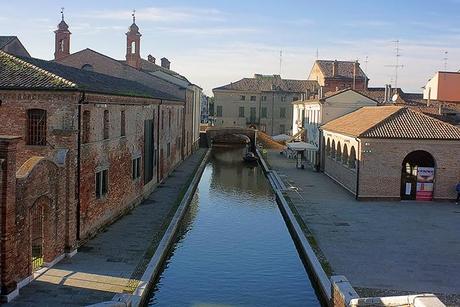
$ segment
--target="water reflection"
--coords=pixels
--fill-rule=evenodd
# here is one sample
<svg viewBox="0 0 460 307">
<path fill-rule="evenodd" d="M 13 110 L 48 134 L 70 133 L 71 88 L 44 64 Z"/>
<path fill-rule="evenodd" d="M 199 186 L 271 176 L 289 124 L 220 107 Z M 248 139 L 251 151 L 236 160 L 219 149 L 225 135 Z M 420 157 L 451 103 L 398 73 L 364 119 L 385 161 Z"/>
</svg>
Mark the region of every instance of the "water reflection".
<svg viewBox="0 0 460 307">
<path fill-rule="evenodd" d="M 181 225 L 181 232 L 154 290 L 149 305 L 161 306 L 320 306 L 316 296 L 275 202 L 273 194 L 260 168 L 248 166 L 242 162 L 243 149 L 213 149 L 212 156 L 204 172 L 189 213 Z"/>
</svg>

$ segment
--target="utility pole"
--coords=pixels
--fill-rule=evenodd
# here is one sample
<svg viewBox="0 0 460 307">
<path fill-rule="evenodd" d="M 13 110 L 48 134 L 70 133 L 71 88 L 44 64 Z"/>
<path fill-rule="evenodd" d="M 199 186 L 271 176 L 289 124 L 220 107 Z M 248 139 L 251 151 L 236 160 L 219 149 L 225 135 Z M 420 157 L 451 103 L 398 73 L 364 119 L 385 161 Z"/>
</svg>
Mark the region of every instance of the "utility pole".
<svg viewBox="0 0 460 307">
<path fill-rule="evenodd" d="M 392 42 L 396 43 L 395 44 L 395 64 L 393 65 L 385 65 L 386 67 L 390 67 L 394 68 L 395 71 L 394 76 L 394 81 L 395 85 L 394 87 L 397 92 L 398 84 L 398 71 L 399 69 L 404 67 L 404 65 L 400 65 L 399 62 L 399 58 L 401 57 L 399 45 L 400 41 L 398 40 Z"/>
<path fill-rule="evenodd" d="M 281 77 L 282 65 L 282 50 L 280 50 L 280 54 L 279 65 L 279 74 Z"/>
</svg>

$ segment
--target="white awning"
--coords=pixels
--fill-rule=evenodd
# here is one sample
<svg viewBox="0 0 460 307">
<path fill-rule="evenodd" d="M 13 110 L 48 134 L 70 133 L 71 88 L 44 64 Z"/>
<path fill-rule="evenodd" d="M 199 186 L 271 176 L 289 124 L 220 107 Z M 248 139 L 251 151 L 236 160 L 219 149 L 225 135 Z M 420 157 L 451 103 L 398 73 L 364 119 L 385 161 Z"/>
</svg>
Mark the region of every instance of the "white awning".
<svg viewBox="0 0 460 307">
<path fill-rule="evenodd" d="M 292 143 L 287 143 L 287 147 L 292 150 L 297 151 L 318 151 L 318 147 L 315 146 L 315 145 L 304 142 L 290 142 Z"/>
</svg>

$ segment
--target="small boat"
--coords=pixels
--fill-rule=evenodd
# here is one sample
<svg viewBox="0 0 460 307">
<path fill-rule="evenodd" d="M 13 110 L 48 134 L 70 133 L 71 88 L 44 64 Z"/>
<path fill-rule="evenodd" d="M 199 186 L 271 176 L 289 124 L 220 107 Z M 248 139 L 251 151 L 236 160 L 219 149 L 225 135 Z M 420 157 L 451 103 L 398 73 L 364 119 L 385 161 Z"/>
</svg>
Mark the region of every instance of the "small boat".
<svg viewBox="0 0 460 307">
<path fill-rule="evenodd" d="M 247 162 L 256 162 L 258 159 L 256 155 L 255 157 L 255 154 L 251 152 L 248 152 L 243 158 L 244 161 Z"/>
</svg>

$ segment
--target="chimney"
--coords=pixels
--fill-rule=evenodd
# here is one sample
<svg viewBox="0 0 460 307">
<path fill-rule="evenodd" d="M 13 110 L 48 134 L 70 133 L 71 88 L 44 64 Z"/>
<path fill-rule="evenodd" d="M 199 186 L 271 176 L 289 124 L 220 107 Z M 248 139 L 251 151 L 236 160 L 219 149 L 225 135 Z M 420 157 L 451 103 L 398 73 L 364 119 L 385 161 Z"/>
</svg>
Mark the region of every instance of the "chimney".
<svg viewBox="0 0 460 307">
<path fill-rule="evenodd" d="M 392 89 L 391 84 L 388 84 L 388 101 L 391 101 L 392 99 L 393 94 L 392 93 Z"/>
<path fill-rule="evenodd" d="M 171 62 L 166 58 L 164 56 L 161 60 L 161 67 L 162 67 L 169 70 L 170 68 L 170 64 Z"/>
<path fill-rule="evenodd" d="M 388 90 L 388 84 L 385 84 L 385 88 L 384 95 L 383 103 L 389 102 L 388 101 L 388 95 L 389 97 Z"/>
<path fill-rule="evenodd" d="M 353 89 L 356 89 L 356 79 L 358 75 L 359 69 L 359 62 L 356 60 L 353 64 Z"/>
<path fill-rule="evenodd" d="M 431 87 L 429 87 L 428 92 L 427 107 L 429 107 L 431 103 Z"/>
<path fill-rule="evenodd" d="M 147 60 L 148 58 L 148 61 L 154 64 L 155 64 L 156 58 L 155 60 L 155 56 L 154 58 L 151 54 L 149 54 Z"/>
<path fill-rule="evenodd" d="M 334 60 L 332 67 L 332 76 L 335 77 L 338 75 L 338 61 L 336 60 Z"/>
</svg>

